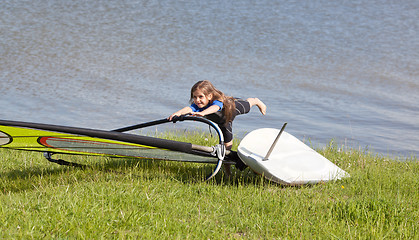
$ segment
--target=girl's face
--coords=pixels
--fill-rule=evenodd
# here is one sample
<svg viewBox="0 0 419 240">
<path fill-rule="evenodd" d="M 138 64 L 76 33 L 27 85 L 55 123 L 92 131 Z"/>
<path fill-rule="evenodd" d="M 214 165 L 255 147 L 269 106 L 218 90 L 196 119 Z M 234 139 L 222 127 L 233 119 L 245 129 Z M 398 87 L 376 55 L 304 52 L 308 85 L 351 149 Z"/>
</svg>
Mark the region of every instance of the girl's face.
<svg viewBox="0 0 419 240">
<path fill-rule="evenodd" d="M 203 92 L 198 89 L 193 92 L 193 101 L 199 108 L 203 108 L 209 104 L 212 99 L 212 94 L 205 95 Z"/>
</svg>

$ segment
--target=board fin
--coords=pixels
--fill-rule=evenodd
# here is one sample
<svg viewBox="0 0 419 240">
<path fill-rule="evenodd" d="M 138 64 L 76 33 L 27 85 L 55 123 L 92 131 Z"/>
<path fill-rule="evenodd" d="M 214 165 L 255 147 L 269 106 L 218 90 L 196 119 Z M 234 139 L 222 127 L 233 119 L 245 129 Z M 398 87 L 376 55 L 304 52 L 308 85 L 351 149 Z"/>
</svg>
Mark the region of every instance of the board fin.
<svg viewBox="0 0 419 240">
<path fill-rule="evenodd" d="M 274 141 L 267 153 L 265 157 L 261 160 L 263 161 L 267 161 L 278 141 L 287 124 L 286 122 L 285 122 L 282 127 L 280 131 Z"/>
</svg>

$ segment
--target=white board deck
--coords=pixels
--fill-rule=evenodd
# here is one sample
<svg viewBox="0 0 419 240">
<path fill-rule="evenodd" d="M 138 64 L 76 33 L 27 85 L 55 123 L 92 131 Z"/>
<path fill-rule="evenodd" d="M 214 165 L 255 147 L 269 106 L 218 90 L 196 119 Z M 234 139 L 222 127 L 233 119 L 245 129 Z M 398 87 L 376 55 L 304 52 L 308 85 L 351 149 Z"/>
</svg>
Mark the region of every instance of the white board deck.
<svg viewBox="0 0 419 240">
<path fill-rule="evenodd" d="M 308 146 L 290 134 L 284 131 L 280 137 L 271 154 L 266 161 L 263 160 L 272 145 L 280 130 L 271 128 L 263 128 L 252 131 L 243 138 L 238 148 L 238 154 L 241 160 L 249 166 L 252 170 L 270 180 L 281 184 L 290 185 L 300 185 L 305 184 L 331 181 L 340 179 L 344 177 L 348 177 L 350 175 Z"/>
</svg>

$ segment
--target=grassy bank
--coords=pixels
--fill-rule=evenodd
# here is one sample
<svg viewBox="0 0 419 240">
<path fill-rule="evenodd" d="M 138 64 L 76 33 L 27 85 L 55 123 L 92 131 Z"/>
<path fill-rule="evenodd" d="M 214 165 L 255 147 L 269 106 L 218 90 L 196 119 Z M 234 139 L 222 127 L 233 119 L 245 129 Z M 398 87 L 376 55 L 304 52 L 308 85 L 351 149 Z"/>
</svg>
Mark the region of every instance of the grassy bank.
<svg viewBox="0 0 419 240">
<path fill-rule="evenodd" d="M 222 173 L 208 183 L 202 181 L 213 169 L 213 165 L 129 159 L 112 159 L 96 157 L 68 156 L 62 157 L 67 160 L 91 165 L 86 169 L 63 167 L 47 162 L 40 153 L 25 152 L 0 149 L 0 238 L 67 238 L 88 239 L 111 238 L 126 239 L 133 238 L 156 239 L 419 239 L 419 162 L 415 159 L 400 161 L 355 150 L 342 151 L 332 144 L 326 148 L 319 150 L 324 156 L 351 174 L 350 178 L 339 181 L 300 187 L 285 187 L 271 183 L 254 174 L 248 169 L 242 172 L 236 170 L 228 180 Z M 209 141 L 200 136 L 195 141 Z"/>
</svg>

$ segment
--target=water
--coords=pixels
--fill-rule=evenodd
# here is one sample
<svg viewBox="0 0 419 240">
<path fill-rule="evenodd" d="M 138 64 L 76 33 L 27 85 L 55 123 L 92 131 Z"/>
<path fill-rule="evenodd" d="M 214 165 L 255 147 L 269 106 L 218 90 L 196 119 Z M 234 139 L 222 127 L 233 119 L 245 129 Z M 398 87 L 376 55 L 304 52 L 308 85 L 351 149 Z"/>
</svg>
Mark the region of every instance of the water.
<svg viewBox="0 0 419 240">
<path fill-rule="evenodd" d="M 255 108 L 248 115 L 238 117 L 234 124 L 234 132 L 239 138 L 251 130 L 262 127 L 279 127 L 288 122 L 287 131 L 301 139 L 308 140 L 316 147 L 328 144 L 330 140 L 356 148 L 361 147 L 384 155 L 419 156 L 419 1 L 358 0 L 350 1 L 220 1 L 137 1 L 129 0 L 107 1 L 77 1 L 51 0 L 35 1 L 9 0 L 0 2 L 0 119 L 27 121 L 104 129 L 111 129 L 165 117 L 187 104 L 190 87 L 198 80 L 208 79 L 227 94 L 239 97 L 260 97 L 268 106 L 268 115 L 262 117 Z"/>
</svg>

